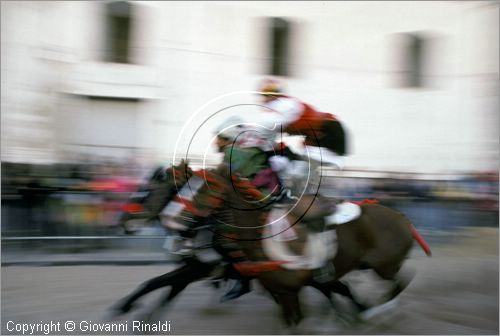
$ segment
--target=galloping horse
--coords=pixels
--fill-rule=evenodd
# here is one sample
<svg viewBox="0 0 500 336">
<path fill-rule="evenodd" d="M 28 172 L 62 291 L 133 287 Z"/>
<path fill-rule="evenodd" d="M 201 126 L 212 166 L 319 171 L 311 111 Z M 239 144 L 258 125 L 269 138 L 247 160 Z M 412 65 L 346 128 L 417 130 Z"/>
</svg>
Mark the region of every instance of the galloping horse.
<svg viewBox="0 0 500 336">
<path fill-rule="evenodd" d="M 147 183 L 139 187 L 138 191 L 132 194 L 127 203 L 122 206 L 122 211 L 117 221 L 116 226 L 122 229 L 127 234 L 135 234 L 138 229 L 149 223 L 159 220 L 159 214 L 171 199 L 175 196 L 178 191 L 192 175 L 192 169 L 183 161 L 176 167 L 170 167 L 167 169 L 162 166 L 156 167 L 147 181 Z M 138 221 L 142 222 L 138 226 L 131 225 L 131 222 L 136 222 Z"/>
<path fill-rule="evenodd" d="M 224 213 L 224 218 L 232 218 L 229 222 L 224 223 L 222 230 L 216 230 L 215 234 L 223 239 L 235 241 L 239 249 L 238 253 L 243 255 L 246 260 L 235 265 L 239 272 L 252 274 L 282 307 L 285 323 L 290 326 L 297 326 L 302 319 L 298 291 L 307 284 L 315 287 L 329 297 L 331 292 L 336 292 L 351 298 L 360 310 L 366 308 L 355 301 L 347 286 L 340 282 L 340 278 L 352 270 L 361 269 L 372 269 L 384 279 L 392 281 L 393 286 L 386 299 L 388 301 L 396 297 L 409 283 L 399 277 L 398 273 L 412 246 L 415 231 L 409 220 L 400 213 L 377 204 L 369 204 L 361 205 L 362 215 L 350 223 L 337 226 L 338 249 L 333 262 L 335 269 L 335 280 L 327 283 L 319 283 L 313 279 L 313 269 L 291 270 L 282 267 L 281 263 L 270 261 L 266 256 L 261 245 L 263 220 L 268 212 L 265 208 L 258 205 L 262 195 L 248 185 L 245 180 L 230 175 L 227 169 L 220 169 L 216 172 L 204 171 L 197 176 L 202 176 L 206 180 L 192 196 L 177 202 L 178 214 L 169 220 L 179 224 L 189 231 L 208 218 L 219 213 Z M 120 303 L 119 310 L 126 313 L 138 298 L 151 291 L 162 287 L 171 286 L 171 290 L 162 302 L 163 306 L 177 295 L 190 283 L 210 275 L 217 265 L 203 262 L 193 257 L 181 268 L 146 282 L 137 290 Z M 296 222 L 305 221 L 313 227 L 320 227 L 321 217 L 308 216 L 306 212 L 317 213 L 322 206 L 315 196 L 302 197 L 296 208 L 306 207 L 305 216 L 297 216 Z M 185 163 L 183 168 L 174 168 L 173 171 L 188 179 L 191 171 Z M 228 228 L 230 232 L 221 234 Z"/>
<path fill-rule="evenodd" d="M 186 162 L 182 161 L 179 165 L 168 168 L 157 168 L 146 185 L 141 186 L 138 192 L 133 194 L 127 203 L 123 207 L 123 212 L 117 224 L 128 234 L 136 233 L 135 228 L 130 227 L 128 221 L 141 220 L 143 225 L 159 219 L 161 210 L 173 199 L 194 173 Z M 152 291 L 165 287 L 172 287 L 159 307 L 153 307 L 150 312 L 145 314 L 144 318 L 151 319 L 154 314 L 159 312 L 159 308 L 169 302 L 191 283 L 209 277 L 219 265 L 218 261 L 207 262 L 204 258 L 199 258 L 197 252 L 203 253 L 207 251 L 206 245 L 204 249 L 199 250 L 195 248 L 193 255 L 183 255 L 181 261 L 184 265 L 174 271 L 162 275 L 146 281 L 136 290 L 113 307 L 114 315 L 119 315 L 129 312 L 134 306 L 135 301 Z M 332 292 L 348 297 L 360 312 L 368 308 L 357 301 L 352 295 L 348 286 L 339 280 L 327 286 L 311 280 L 310 285 L 318 290 L 327 297 L 331 304 L 334 305 Z M 240 278 L 233 267 L 225 271 L 225 278 Z"/>
</svg>

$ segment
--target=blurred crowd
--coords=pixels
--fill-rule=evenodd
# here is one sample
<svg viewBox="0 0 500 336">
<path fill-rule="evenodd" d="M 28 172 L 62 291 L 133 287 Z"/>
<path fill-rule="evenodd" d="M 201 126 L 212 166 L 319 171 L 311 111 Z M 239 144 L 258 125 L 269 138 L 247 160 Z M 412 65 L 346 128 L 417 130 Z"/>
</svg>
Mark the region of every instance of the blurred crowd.
<svg viewBox="0 0 500 336">
<path fill-rule="evenodd" d="M 498 173 L 481 173 L 472 175 L 458 176 L 453 178 L 417 179 L 409 177 L 391 176 L 388 173 L 386 177 L 376 178 L 351 178 L 342 183 L 340 188 L 348 198 L 374 198 L 382 201 L 387 200 L 415 201 L 470 202 L 472 207 L 481 210 L 487 210 L 498 211 Z"/>
<path fill-rule="evenodd" d="M 64 163 L 49 165 L 40 165 L 13 163 L 2 163 L 2 236 L 33 235 L 91 235 L 107 233 L 108 229 L 114 224 L 120 211 L 120 207 L 137 188 L 141 182 L 142 172 L 141 168 L 132 164 L 108 159 L 95 159 L 86 163 Z"/>
<path fill-rule="evenodd" d="M 145 168 L 130 162 L 103 159 L 79 163 L 63 163 L 51 165 L 36 165 L 2 162 L 2 237 L 17 236 L 97 235 L 117 234 L 117 230 L 114 226 L 127 199 L 140 185 L 144 183 L 156 167 Z M 498 172 L 493 172 L 442 180 L 419 180 L 408 177 L 394 176 L 387 174 L 385 178 L 336 177 L 326 178 L 324 188 L 334 190 L 334 195 L 351 199 L 377 199 L 382 202 L 417 202 L 458 202 L 468 204 L 468 209 L 498 212 Z"/>
</svg>

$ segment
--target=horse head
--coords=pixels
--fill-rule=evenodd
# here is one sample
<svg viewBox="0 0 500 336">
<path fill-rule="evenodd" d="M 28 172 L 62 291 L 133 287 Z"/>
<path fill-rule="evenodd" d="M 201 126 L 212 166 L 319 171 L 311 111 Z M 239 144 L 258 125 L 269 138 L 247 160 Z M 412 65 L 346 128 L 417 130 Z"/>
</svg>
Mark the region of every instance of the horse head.
<svg viewBox="0 0 500 336">
<path fill-rule="evenodd" d="M 187 161 L 182 160 L 179 164 L 167 168 L 160 166 L 155 169 L 145 184 L 140 187 L 138 191 L 131 195 L 130 199 L 122 208 L 123 212 L 119 220 L 118 225 L 124 228 L 126 233 L 135 233 L 135 229 L 131 227 L 130 222 L 134 220 L 139 220 L 142 224 L 157 219 L 161 211 L 174 197 L 187 181 L 192 176 L 193 172 Z"/>
</svg>

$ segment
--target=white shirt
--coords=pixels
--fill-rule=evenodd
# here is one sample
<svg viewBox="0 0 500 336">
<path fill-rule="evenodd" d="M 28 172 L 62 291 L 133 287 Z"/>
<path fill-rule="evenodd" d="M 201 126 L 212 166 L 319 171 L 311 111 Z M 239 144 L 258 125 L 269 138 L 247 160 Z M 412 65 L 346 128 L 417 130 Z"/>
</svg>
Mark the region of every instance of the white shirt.
<svg viewBox="0 0 500 336">
<path fill-rule="evenodd" d="M 289 125 L 300 118 L 303 111 L 303 105 L 297 99 L 289 97 L 278 97 L 278 98 L 264 104 L 262 109 L 246 116 L 244 120 L 238 117 L 233 117 L 229 119 L 217 128 L 216 132 L 219 133 L 224 130 L 225 135 L 234 135 L 236 141 L 242 148 L 256 147 L 266 151 L 272 150 L 275 146 L 275 141 L 280 140 L 284 129 Z M 233 126 L 231 129 L 227 126 Z"/>
<path fill-rule="evenodd" d="M 284 128 L 300 118 L 303 111 L 303 105 L 297 99 L 289 97 L 281 97 L 263 105 L 263 112 L 258 112 L 248 117 L 245 126 L 246 134 L 240 144 L 243 147 L 258 147 L 265 151 L 274 149 L 275 140 L 280 138 Z"/>
<path fill-rule="evenodd" d="M 275 125 L 285 128 L 292 123 L 299 119 L 304 109 L 302 104 L 297 99 L 290 97 L 279 97 L 265 104 L 264 103 L 264 108 L 267 121 L 262 121 L 266 127 L 271 127 Z"/>
</svg>

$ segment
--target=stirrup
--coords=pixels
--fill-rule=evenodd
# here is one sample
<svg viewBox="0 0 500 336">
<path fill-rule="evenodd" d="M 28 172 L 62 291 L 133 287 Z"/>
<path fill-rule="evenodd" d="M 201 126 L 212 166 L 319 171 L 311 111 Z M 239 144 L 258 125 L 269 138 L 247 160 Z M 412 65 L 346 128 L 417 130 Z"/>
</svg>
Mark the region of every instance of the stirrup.
<svg viewBox="0 0 500 336">
<path fill-rule="evenodd" d="M 236 299 L 243 295 L 248 293 L 251 291 L 250 284 L 250 280 L 246 279 L 236 279 L 233 281 L 235 281 L 233 285 L 230 290 L 223 295 L 220 299 L 220 302 L 224 302 Z"/>
<path fill-rule="evenodd" d="M 282 202 L 280 201 L 293 200 L 297 200 L 300 198 L 298 197 L 293 195 L 291 189 L 289 188 L 285 188 L 285 187 L 281 189 L 280 193 L 276 196 L 275 200 Z"/>
<path fill-rule="evenodd" d="M 211 281 L 215 281 L 222 280 L 225 278 L 226 274 L 226 265 L 220 264 L 214 268 L 210 274 L 210 277 Z"/>
<path fill-rule="evenodd" d="M 171 252 L 171 254 L 180 256 L 184 256 L 185 257 L 194 255 L 194 252 L 192 248 L 183 248 L 175 252 Z"/>
<path fill-rule="evenodd" d="M 292 191 L 291 190 L 287 188 L 286 190 L 285 188 L 286 192 L 286 196 L 288 199 L 299 200 L 299 197 L 292 195 Z"/>
<path fill-rule="evenodd" d="M 326 265 L 315 271 L 313 276 L 314 280 L 315 280 L 320 283 L 327 283 L 332 281 L 335 280 L 335 267 L 334 267 L 332 262 L 330 262 L 326 264 Z"/>
</svg>

